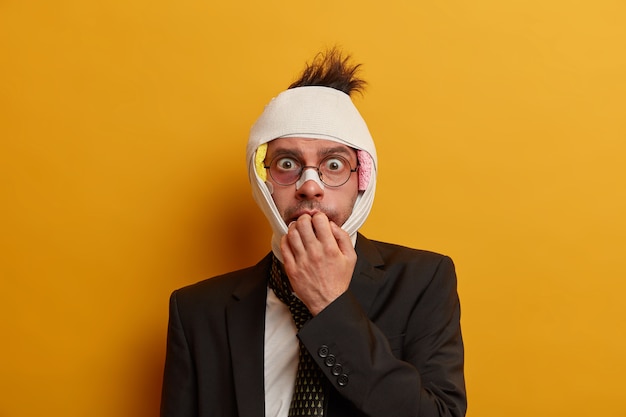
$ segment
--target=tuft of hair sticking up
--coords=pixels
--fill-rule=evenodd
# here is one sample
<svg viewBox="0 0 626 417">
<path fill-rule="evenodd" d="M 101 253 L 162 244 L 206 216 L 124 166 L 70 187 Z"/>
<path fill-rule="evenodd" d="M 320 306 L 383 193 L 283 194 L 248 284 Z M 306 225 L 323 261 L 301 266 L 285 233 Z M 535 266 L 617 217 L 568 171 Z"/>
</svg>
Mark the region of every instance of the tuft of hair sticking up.
<svg viewBox="0 0 626 417">
<path fill-rule="evenodd" d="M 350 55 L 345 55 L 336 47 L 323 52 L 318 53 L 310 64 L 307 63 L 299 79 L 292 83 L 288 88 L 292 88 L 308 86 L 320 86 L 333 88 L 343 92 L 350 96 L 355 92 L 362 94 L 367 82 L 357 76 L 362 64 L 352 64 Z"/>
</svg>

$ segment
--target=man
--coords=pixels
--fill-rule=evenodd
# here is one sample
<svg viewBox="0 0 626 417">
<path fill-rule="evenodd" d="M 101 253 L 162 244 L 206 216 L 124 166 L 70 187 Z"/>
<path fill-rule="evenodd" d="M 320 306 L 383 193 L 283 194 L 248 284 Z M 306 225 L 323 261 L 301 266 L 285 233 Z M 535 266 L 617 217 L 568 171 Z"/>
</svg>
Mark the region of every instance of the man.
<svg viewBox="0 0 626 417">
<path fill-rule="evenodd" d="M 251 130 L 247 150 L 250 181 L 256 201 L 273 227 L 272 252 L 253 267 L 212 278 L 174 292 L 170 301 L 170 317 L 161 413 L 162 417 L 230 416 L 253 417 L 283 417 L 297 415 L 404 417 L 464 416 L 466 408 L 460 314 L 453 262 L 445 256 L 369 240 L 358 233 L 371 208 L 376 183 L 377 159 L 374 144 L 366 125 L 348 95 L 363 88 L 364 82 L 355 76 L 359 66 L 353 65 L 335 49 L 317 58 L 292 86 L 271 101 Z"/>
</svg>

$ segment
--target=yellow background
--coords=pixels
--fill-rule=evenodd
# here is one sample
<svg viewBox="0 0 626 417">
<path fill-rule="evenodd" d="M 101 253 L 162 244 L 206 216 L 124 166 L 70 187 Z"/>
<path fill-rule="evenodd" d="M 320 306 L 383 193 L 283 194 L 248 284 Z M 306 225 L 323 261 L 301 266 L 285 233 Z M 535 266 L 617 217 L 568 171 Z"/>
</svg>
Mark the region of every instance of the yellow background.
<svg viewBox="0 0 626 417">
<path fill-rule="evenodd" d="M 355 56 L 371 86 L 357 102 L 377 142 L 380 166 L 377 200 L 363 232 L 369 237 L 447 253 L 456 261 L 462 304 L 470 417 L 563 416 L 626 416 L 626 265 L 626 5 L 622 0 L 560 1 L 535 0 L 246 2 L 201 0 L 0 1 L 0 316 L 0 416 L 145 417 L 157 415 L 164 352 L 168 295 L 174 288 L 256 262 L 269 249 L 269 229 L 250 197 L 243 154 L 248 130 L 268 99 L 286 87 L 316 51 L 338 43 Z"/>
</svg>

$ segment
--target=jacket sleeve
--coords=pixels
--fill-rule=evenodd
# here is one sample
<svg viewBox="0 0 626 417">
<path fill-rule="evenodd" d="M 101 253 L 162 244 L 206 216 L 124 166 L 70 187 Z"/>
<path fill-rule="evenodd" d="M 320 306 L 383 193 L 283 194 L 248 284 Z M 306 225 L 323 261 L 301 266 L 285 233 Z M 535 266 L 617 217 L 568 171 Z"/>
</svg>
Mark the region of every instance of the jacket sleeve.
<svg viewBox="0 0 626 417">
<path fill-rule="evenodd" d="M 424 288 L 407 295 L 404 289 L 401 295 L 388 296 L 384 302 L 387 314 L 391 314 L 395 321 L 401 320 L 406 322 L 400 343 L 402 347 L 393 350 L 386 335 L 368 316 L 350 290 L 346 292 L 302 328 L 298 335 L 335 389 L 357 409 L 365 415 L 372 417 L 460 417 L 465 415 L 466 403 L 463 369 L 463 346 L 460 327 L 460 309 L 456 286 L 456 277 L 452 261 L 446 257 L 441 257 L 440 262 Z M 413 304 L 401 309 L 393 303 Z M 402 274 L 411 274 L 408 267 Z M 396 313 L 403 310 L 409 313 Z"/>
<path fill-rule="evenodd" d="M 194 417 L 198 414 L 196 408 L 197 401 L 195 397 L 197 393 L 195 372 L 189 347 L 180 318 L 177 301 L 177 293 L 173 292 L 170 298 L 170 304 L 166 356 L 162 391 L 160 417 Z"/>
</svg>

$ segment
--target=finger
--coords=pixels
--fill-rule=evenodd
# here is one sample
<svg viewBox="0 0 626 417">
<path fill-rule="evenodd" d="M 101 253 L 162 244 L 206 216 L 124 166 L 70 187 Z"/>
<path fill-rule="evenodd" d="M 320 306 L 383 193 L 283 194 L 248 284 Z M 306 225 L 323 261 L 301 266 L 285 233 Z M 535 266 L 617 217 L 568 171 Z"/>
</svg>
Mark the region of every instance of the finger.
<svg viewBox="0 0 626 417">
<path fill-rule="evenodd" d="M 336 240 L 333 234 L 331 227 L 331 223 L 328 218 L 324 213 L 316 213 L 312 219 L 312 224 L 317 238 L 324 246 L 329 247 L 336 247 L 337 245 Z"/>
<path fill-rule="evenodd" d="M 287 235 L 285 235 L 281 238 L 280 243 L 280 247 L 283 259 L 283 262 L 285 266 L 295 263 L 295 259 L 293 251 L 292 252 L 291 246 L 287 237 Z"/>
<path fill-rule="evenodd" d="M 313 225 L 311 215 L 305 214 L 300 216 L 295 223 L 295 227 L 298 232 L 300 238 L 302 243 L 305 248 L 309 248 L 316 244 L 318 240 Z"/>
<path fill-rule="evenodd" d="M 330 228 L 332 232 L 333 236 L 336 241 L 338 246 L 342 253 L 346 254 L 354 252 L 354 247 L 351 239 L 348 233 L 342 229 L 334 222 L 330 222 Z"/>
<path fill-rule="evenodd" d="M 306 249 L 302 239 L 301 233 L 298 228 L 297 222 L 292 222 L 288 229 L 287 234 L 283 238 L 287 240 L 292 254 L 294 258 L 294 260 L 306 253 Z"/>
</svg>

